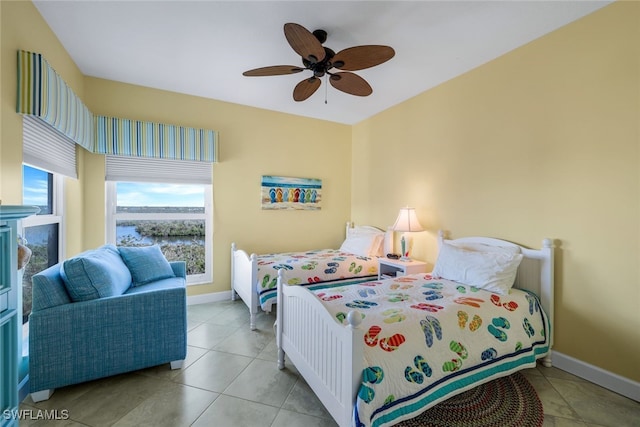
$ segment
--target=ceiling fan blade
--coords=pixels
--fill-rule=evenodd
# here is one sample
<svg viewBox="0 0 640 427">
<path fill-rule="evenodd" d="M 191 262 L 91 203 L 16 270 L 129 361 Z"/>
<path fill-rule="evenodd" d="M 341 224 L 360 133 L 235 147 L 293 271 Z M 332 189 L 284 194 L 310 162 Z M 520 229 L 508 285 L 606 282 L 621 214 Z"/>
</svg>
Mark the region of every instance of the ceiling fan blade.
<svg viewBox="0 0 640 427">
<path fill-rule="evenodd" d="M 373 91 L 370 85 L 361 77 L 353 73 L 345 72 L 339 72 L 330 75 L 330 82 L 333 87 L 348 94 L 359 96 L 369 96 Z"/>
<path fill-rule="evenodd" d="M 342 70 L 353 71 L 361 70 L 381 64 L 392 58 L 395 54 L 394 49 L 388 46 L 376 45 L 364 45 L 362 46 L 357 46 L 345 49 L 337 53 L 331 60 L 334 67 Z"/>
<path fill-rule="evenodd" d="M 321 79 L 314 77 L 312 77 L 301 81 L 298 83 L 294 89 L 293 93 L 293 97 L 295 101 L 303 101 L 310 97 L 321 85 Z"/>
<path fill-rule="evenodd" d="M 271 66 L 254 69 L 243 72 L 243 76 L 268 76 L 281 75 L 292 74 L 300 72 L 306 69 L 295 66 L 289 65 L 279 65 L 277 66 Z"/>
<path fill-rule="evenodd" d="M 285 36 L 291 47 L 303 58 L 308 60 L 313 63 L 319 62 L 323 60 L 325 56 L 325 51 L 318 39 L 310 32 L 305 28 L 298 24 L 292 23 L 286 23 L 284 26 L 284 30 Z"/>
</svg>

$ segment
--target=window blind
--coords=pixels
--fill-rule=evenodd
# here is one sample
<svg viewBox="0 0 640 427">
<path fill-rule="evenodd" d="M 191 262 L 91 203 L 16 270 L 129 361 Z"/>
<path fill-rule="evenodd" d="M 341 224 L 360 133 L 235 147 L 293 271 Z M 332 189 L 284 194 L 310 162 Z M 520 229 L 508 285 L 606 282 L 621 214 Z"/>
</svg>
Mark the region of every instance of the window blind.
<svg viewBox="0 0 640 427">
<path fill-rule="evenodd" d="M 72 140 L 56 130 L 48 124 L 33 116 L 27 115 L 23 115 L 23 162 L 46 171 L 60 174 L 77 179 L 76 154 L 76 145 Z"/>
<path fill-rule="evenodd" d="M 207 162 L 139 157 L 117 156 L 106 155 L 106 181 L 142 182 L 181 183 L 203 184 L 212 185 L 212 164 Z"/>
</svg>

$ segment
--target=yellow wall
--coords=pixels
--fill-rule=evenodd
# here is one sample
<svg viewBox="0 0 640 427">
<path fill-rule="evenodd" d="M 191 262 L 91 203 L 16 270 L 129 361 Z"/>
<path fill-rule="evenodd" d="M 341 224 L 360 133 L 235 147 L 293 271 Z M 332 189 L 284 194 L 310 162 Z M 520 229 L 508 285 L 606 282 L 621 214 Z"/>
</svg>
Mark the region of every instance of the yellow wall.
<svg viewBox="0 0 640 427">
<path fill-rule="evenodd" d="M 305 118 L 213 100 L 86 77 L 84 99 L 90 110 L 97 114 L 214 129 L 220 132 L 220 163 L 213 164 L 214 242 L 214 286 L 189 287 L 190 295 L 230 290 L 230 246 L 233 240 L 244 250 L 257 252 L 307 249 L 311 247 L 337 247 L 344 237 L 344 225 L 350 218 L 350 200 L 351 128 L 345 125 Z M 318 211 L 262 211 L 260 204 L 260 184 L 262 175 L 276 175 L 322 179 L 322 208 Z M 102 156 L 92 155 L 91 167 L 86 168 L 84 179 L 91 181 L 91 202 L 85 205 L 85 218 L 99 218 L 85 230 L 88 246 L 92 247 L 104 241 L 104 162 Z"/>
<path fill-rule="evenodd" d="M 437 229 L 449 230 L 452 236 L 490 235 L 538 248 L 545 236 L 561 240 L 556 275 L 556 350 L 634 380 L 640 380 L 640 261 L 640 2 L 614 4 L 380 114 L 353 127 L 352 216 L 356 222 L 383 224 L 391 222 L 405 203 L 416 207 L 421 222 L 428 230 L 415 236 L 415 257 L 435 263 Z"/>
</svg>

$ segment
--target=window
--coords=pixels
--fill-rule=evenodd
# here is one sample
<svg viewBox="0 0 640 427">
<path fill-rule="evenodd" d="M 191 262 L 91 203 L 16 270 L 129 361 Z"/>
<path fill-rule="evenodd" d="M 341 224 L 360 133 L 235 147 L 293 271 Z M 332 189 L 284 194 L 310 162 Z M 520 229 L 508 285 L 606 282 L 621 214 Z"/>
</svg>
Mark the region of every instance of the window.
<svg viewBox="0 0 640 427">
<path fill-rule="evenodd" d="M 57 263 L 64 258 L 63 186 L 65 177 L 77 178 L 76 155 L 76 147 L 74 142 L 34 116 L 23 115 L 23 204 L 40 206 L 40 213 L 22 220 L 20 233 L 24 243 L 32 252 L 29 262 L 21 273 L 22 277 L 22 329 L 18 331 L 18 339 L 23 359 L 29 355 L 28 341 L 29 325 L 28 319 L 32 308 L 32 284 L 31 279 L 33 275 Z M 26 373 L 21 370 L 19 380 L 22 381 Z"/>
<path fill-rule="evenodd" d="M 23 287 L 23 324 L 27 323 L 32 304 L 31 277 L 35 274 L 59 262 L 63 247 L 62 230 L 62 212 L 63 176 L 24 164 L 23 169 L 23 204 L 28 205 L 34 205 L 39 207 L 40 211 L 37 215 L 22 219 L 22 237 L 28 247 L 32 252 L 31 258 L 24 271 L 22 283 Z M 26 338 L 26 326 L 23 334 Z"/>
<path fill-rule="evenodd" d="M 212 249 L 211 200 L 211 185 L 202 184 L 143 182 L 107 181 L 107 242 L 120 246 L 144 246 L 158 244 L 168 261 L 182 260 L 187 262 L 187 283 L 191 284 L 212 282 L 211 253 Z"/>
</svg>

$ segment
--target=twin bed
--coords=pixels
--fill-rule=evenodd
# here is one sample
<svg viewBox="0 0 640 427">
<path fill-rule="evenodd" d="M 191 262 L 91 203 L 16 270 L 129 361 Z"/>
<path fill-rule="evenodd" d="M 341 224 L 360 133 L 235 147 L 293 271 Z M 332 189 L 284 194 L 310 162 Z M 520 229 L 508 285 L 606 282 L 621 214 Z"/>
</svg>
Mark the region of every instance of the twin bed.
<svg viewBox="0 0 640 427">
<path fill-rule="evenodd" d="M 369 281 L 377 278 L 378 268 L 377 258 L 390 251 L 392 231 L 385 231 L 369 226 L 355 226 L 351 223 L 346 223 L 345 239 L 339 249 L 321 249 L 298 252 L 255 255 L 238 248 L 234 242 L 231 246 L 231 272 L 232 298 L 240 297 L 248 307 L 250 315 L 250 329 L 254 331 L 256 315 L 259 309 L 270 312 L 276 300 L 278 271 L 282 269 L 287 271 L 286 284 L 315 288 L 321 286 Z"/>
<path fill-rule="evenodd" d="M 340 426 L 389 426 L 413 417 L 447 398 L 486 382 L 534 366 L 539 358 L 547 366 L 551 366 L 554 250 L 552 241 L 546 238 L 541 249 L 533 250 L 501 240 L 477 237 L 448 240 L 441 235 L 439 255 L 433 272 L 352 284 L 328 283 L 322 288 L 312 289 L 308 287 L 287 285 L 290 270 L 278 269 L 276 334 L 278 349 L 278 368 L 283 369 L 285 353 Z"/>
</svg>

